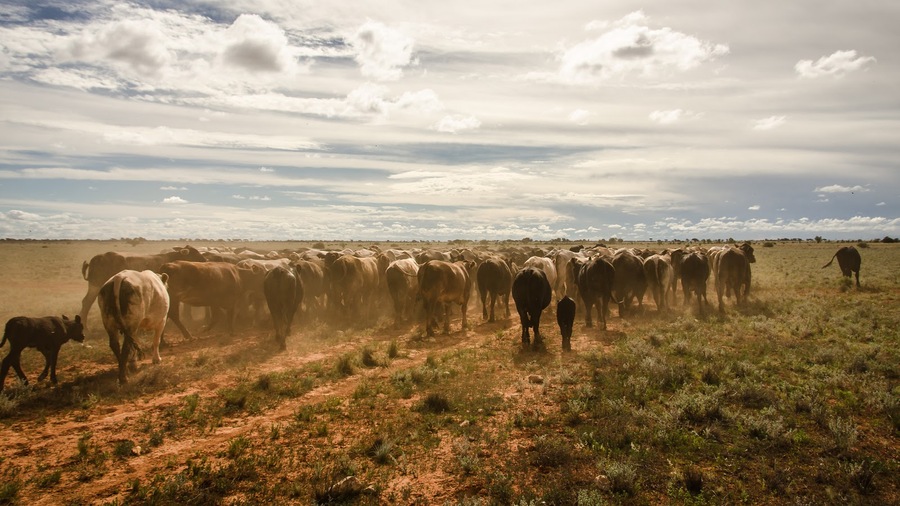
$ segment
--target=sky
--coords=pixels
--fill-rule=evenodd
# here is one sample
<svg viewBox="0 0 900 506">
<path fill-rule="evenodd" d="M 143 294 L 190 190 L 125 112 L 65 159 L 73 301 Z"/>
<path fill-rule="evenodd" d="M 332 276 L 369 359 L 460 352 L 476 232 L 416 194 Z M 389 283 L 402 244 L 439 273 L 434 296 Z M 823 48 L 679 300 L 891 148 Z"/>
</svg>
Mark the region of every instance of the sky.
<svg viewBox="0 0 900 506">
<path fill-rule="evenodd" d="M 275 240 L 629 239 L 770 239 L 785 238 L 868 239 L 900 235 L 900 37 L 896 28 L 900 3 L 888 0 L 696 1 L 454 1 L 152 0 L 146 1 L 0 0 L 0 237 L 45 239 L 180 238 Z"/>
</svg>

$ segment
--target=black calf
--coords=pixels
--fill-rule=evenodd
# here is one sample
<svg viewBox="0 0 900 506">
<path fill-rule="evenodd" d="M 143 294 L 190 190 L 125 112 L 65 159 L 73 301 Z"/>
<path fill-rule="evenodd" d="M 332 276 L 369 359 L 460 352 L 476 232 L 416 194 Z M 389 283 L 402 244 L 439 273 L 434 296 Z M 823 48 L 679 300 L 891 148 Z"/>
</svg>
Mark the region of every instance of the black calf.
<svg viewBox="0 0 900 506">
<path fill-rule="evenodd" d="M 576 304 L 574 300 L 567 296 L 565 296 L 558 302 L 556 314 L 558 323 L 562 337 L 562 349 L 565 351 L 571 351 L 571 335 L 572 335 L 576 309 Z"/>
<path fill-rule="evenodd" d="M 11 365 L 20 379 L 27 385 L 27 378 L 21 368 L 20 359 L 22 351 L 26 348 L 36 348 L 45 356 L 45 366 L 38 378 L 39 382 L 46 377 L 49 370 L 51 382 L 57 385 L 56 368 L 59 351 L 62 345 L 70 339 L 80 342 L 84 341 L 83 327 L 81 317 L 76 315 L 74 322 L 64 315 L 62 317 L 50 316 L 37 318 L 20 316 L 11 318 L 6 324 L 4 335 L 0 344 L 1 348 L 9 339 L 10 345 L 10 351 L 2 361 L 0 368 L 0 391 L 2 391 L 4 383 Z"/>
</svg>

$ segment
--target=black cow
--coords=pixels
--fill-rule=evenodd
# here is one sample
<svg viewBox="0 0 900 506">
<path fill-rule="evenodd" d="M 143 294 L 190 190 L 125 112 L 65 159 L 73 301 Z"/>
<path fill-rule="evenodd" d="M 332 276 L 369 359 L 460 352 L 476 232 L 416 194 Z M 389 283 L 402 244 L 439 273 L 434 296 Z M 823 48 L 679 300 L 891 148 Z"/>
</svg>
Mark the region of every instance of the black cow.
<svg viewBox="0 0 900 506">
<path fill-rule="evenodd" d="M 823 269 L 829 267 L 836 257 L 838 259 L 839 267 L 844 277 L 850 278 L 852 273 L 855 273 L 856 283 L 856 287 L 860 288 L 859 275 L 861 264 L 861 257 L 857 249 L 853 246 L 847 246 L 841 248 L 835 253 L 830 261 L 822 267 Z"/>
<path fill-rule="evenodd" d="M 294 267 L 289 268 L 282 266 L 278 266 L 268 272 L 265 277 L 264 284 L 264 292 L 275 330 L 275 338 L 281 350 L 286 350 L 286 339 L 290 332 L 294 316 L 303 298 L 303 287 L 300 275 Z"/>
<path fill-rule="evenodd" d="M 24 384 L 28 384 L 27 378 L 21 368 L 20 359 L 22 351 L 26 348 L 36 348 L 45 356 L 45 366 L 38 378 L 39 382 L 46 377 L 49 371 L 51 382 L 57 385 L 56 369 L 59 350 L 64 343 L 71 339 L 80 342 L 84 341 L 82 318 L 78 314 L 73 322 L 64 315 L 60 318 L 55 316 L 37 317 L 30 317 L 20 316 L 11 318 L 6 324 L 4 335 L 0 344 L 1 348 L 9 339 L 10 345 L 10 351 L 2 361 L 0 368 L 0 391 L 2 391 L 5 380 L 11 365 Z"/>
<path fill-rule="evenodd" d="M 516 274 L 512 287 L 512 293 L 522 325 L 522 345 L 524 349 L 531 345 L 529 334 L 529 327 L 533 328 L 534 332 L 533 350 L 539 350 L 543 345 L 539 330 L 540 317 L 543 310 L 550 304 L 552 297 L 552 290 L 546 275 L 542 270 L 535 268 L 524 268 Z"/>
<path fill-rule="evenodd" d="M 576 310 L 576 304 L 574 300 L 568 296 L 564 296 L 557 304 L 556 316 L 562 338 L 562 349 L 565 351 L 571 351 L 571 340 Z"/>
</svg>

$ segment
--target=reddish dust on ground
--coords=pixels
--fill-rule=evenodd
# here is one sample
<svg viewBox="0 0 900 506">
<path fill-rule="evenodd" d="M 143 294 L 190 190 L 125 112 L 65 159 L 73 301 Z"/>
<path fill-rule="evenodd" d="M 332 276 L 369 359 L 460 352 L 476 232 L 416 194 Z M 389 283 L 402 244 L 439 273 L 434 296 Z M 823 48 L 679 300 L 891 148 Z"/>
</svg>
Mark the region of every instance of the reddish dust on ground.
<svg viewBox="0 0 900 506">
<path fill-rule="evenodd" d="M 173 475 L 184 468 L 186 461 L 203 457 L 221 461 L 229 443 L 240 436 L 252 441 L 265 439 L 273 426 L 288 425 L 303 406 L 313 406 L 328 400 L 348 400 L 363 383 L 389 382 L 393 372 L 423 364 L 429 355 L 467 348 L 488 347 L 506 350 L 514 357 L 518 346 L 520 329 L 515 312 L 510 319 L 487 324 L 470 308 L 469 330 L 461 331 L 459 318 L 452 319 L 452 333 L 424 339 L 420 323 L 410 323 L 396 330 L 390 322 L 369 329 L 346 330 L 319 324 L 316 338 L 306 338 L 303 328 L 295 329 L 286 352 L 276 352 L 270 331 L 244 329 L 232 337 L 220 332 L 207 333 L 189 342 L 176 341 L 170 329 L 168 335 L 173 344 L 163 350 L 163 365 L 153 366 L 148 359 L 140 361 L 137 374 L 188 367 L 205 362 L 228 364 L 231 358 L 271 348 L 262 360 L 232 368 L 216 367 L 214 371 L 167 387 L 149 389 L 116 404 L 102 398 L 87 398 L 81 407 L 61 409 L 45 406 L 8 418 L 0 447 L 0 463 L 18 467 L 23 484 L 17 496 L 22 504 L 103 503 L 124 499 L 135 480 L 145 483 L 159 475 Z M 204 431 L 182 431 L 167 435 L 162 445 L 150 448 L 138 445 L 147 440 L 146 425 L 160 422 L 165 413 L 183 409 L 187 397 L 197 395 L 201 402 L 217 396 L 219 390 L 265 374 L 297 369 L 313 363 L 329 364 L 367 344 L 382 346 L 394 340 L 404 352 L 381 367 L 359 368 L 345 378 L 329 382 L 257 414 L 241 413 L 223 418 L 218 426 Z M 454 461 L 454 440 L 449 437 L 428 453 L 429 463 L 417 462 L 415 472 L 397 473 L 380 485 L 380 501 L 403 493 L 406 500 L 433 503 L 452 499 L 460 494 L 457 476 L 450 471 Z M 519 406 L 539 419 L 542 410 L 558 409 L 546 397 L 546 383 L 530 380 L 522 370 L 500 363 L 502 382 L 495 387 L 507 406 Z M 61 388 L 78 376 L 83 384 L 92 380 L 115 383 L 115 368 L 110 351 L 107 363 L 60 363 Z M 328 443 L 336 448 L 354 446 L 378 429 L 378 418 L 362 424 L 350 420 L 346 426 L 328 424 Z M 549 310 L 542 327 L 548 343 L 548 355 L 561 358 L 556 324 Z M 479 448 L 478 457 L 488 462 L 498 453 L 521 451 L 529 442 L 511 438 L 505 448 Z M 587 334 L 576 329 L 572 346 L 604 347 L 597 330 Z M 91 465 L 84 446 L 108 453 L 101 471 L 83 468 Z M 59 471 L 58 482 L 47 487 L 29 479 Z M 121 441 L 137 442 L 128 455 L 109 456 Z M 498 414 L 492 426 L 508 425 L 509 409 Z M 395 409 L 409 411 L 416 398 L 396 401 Z M 89 340 L 92 346 L 103 347 L 105 342 L 95 331 Z M 50 389 L 44 382 L 33 388 Z M 10 377 L 6 387 L 15 387 Z M 607 334 L 616 335 L 613 325 Z"/>
</svg>

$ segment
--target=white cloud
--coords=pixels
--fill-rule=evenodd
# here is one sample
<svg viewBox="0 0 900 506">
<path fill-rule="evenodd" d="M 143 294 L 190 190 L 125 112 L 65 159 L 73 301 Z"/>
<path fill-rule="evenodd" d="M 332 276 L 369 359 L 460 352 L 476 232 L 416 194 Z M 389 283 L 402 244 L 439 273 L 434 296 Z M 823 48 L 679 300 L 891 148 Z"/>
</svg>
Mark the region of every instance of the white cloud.
<svg viewBox="0 0 900 506">
<path fill-rule="evenodd" d="M 238 200 L 263 201 L 269 201 L 272 199 L 267 196 L 262 196 L 256 195 L 246 196 L 238 194 L 234 194 L 231 198 Z"/>
<path fill-rule="evenodd" d="M 164 198 L 162 202 L 165 204 L 183 204 L 188 202 L 184 199 L 180 197 L 176 196 L 169 196 L 171 197 Z"/>
<path fill-rule="evenodd" d="M 865 187 L 859 185 L 851 186 L 844 186 L 835 184 L 830 186 L 819 187 L 814 190 L 815 192 L 826 193 L 845 193 L 862 192 L 866 192 L 870 190 Z"/>
<path fill-rule="evenodd" d="M 882 202 L 877 203 L 876 206 L 885 206 L 886 204 L 886 203 L 882 201 Z"/>
<path fill-rule="evenodd" d="M 414 41 L 403 33 L 379 22 L 370 20 L 363 24 L 349 40 L 356 52 L 356 60 L 359 64 L 363 76 L 381 81 L 391 81 L 398 80 L 403 74 L 402 68 L 411 64 Z"/>
<path fill-rule="evenodd" d="M 761 206 L 759 205 L 753 205 L 747 208 L 749 209 L 747 210 L 756 211 L 760 210 Z"/>
<path fill-rule="evenodd" d="M 447 115 L 429 128 L 440 132 L 451 133 L 455 134 L 464 131 L 478 129 L 481 125 L 481 121 L 474 116 L 454 115 Z"/>
<path fill-rule="evenodd" d="M 187 191 L 188 189 L 187 187 L 167 186 L 164 186 L 160 187 L 160 190 L 167 191 Z"/>
<path fill-rule="evenodd" d="M 761 131 L 774 129 L 779 127 L 786 123 L 787 116 L 782 115 L 778 115 L 756 120 L 754 123 L 753 129 L 756 130 Z"/>
<path fill-rule="evenodd" d="M 223 61 L 227 64 L 233 65 L 252 72 L 281 72 L 293 68 L 295 61 L 291 53 L 284 31 L 275 24 L 254 14 L 241 14 L 225 32 L 225 46 L 221 54 Z"/>
<path fill-rule="evenodd" d="M 874 63 L 876 59 L 870 56 L 858 56 L 855 50 L 840 51 L 840 50 L 828 56 L 823 56 L 814 62 L 811 60 L 801 60 L 794 67 L 797 73 L 803 78 L 816 78 L 829 75 L 838 78 L 842 77 L 848 73 L 861 69 L 870 63 Z"/>
<path fill-rule="evenodd" d="M 560 57 L 559 77 L 565 82 L 573 84 L 592 84 L 611 79 L 621 79 L 633 74 L 646 78 L 660 77 L 676 72 L 684 72 L 728 53 L 728 46 L 705 41 L 669 28 L 650 28 L 648 19 L 641 11 L 637 11 L 612 24 L 610 29 L 593 38 L 584 41 L 566 49 Z M 592 29 L 599 25 L 592 23 L 587 26 Z"/>
<path fill-rule="evenodd" d="M 270 168 L 266 167 L 260 167 L 259 170 L 260 172 L 267 173 L 271 173 L 275 172 L 275 169 Z"/>
<path fill-rule="evenodd" d="M 156 20 L 152 19 L 138 20 L 127 19 L 107 24 L 96 32 L 88 30 L 72 40 L 68 49 L 72 58 L 85 61 L 108 60 L 126 65 L 142 77 L 158 77 L 165 66 L 170 64 L 174 57 L 167 45 L 167 40 Z"/>
<path fill-rule="evenodd" d="M 702 118 L 702 114 L 688 110 L 678 109 L 672 110 L 657 110 L 650 113 L 649 118 L 650 120 L 662 125 L 674 124 L 683 120 L 692 120 Z"/>
<path fill-rule="evenodd" d="M 41 216 L 36 214 L 24 211 L 18 210 L 11 210 L 5 213 L 9 219 L 23 221 L 33 221 L 40 220 Z"/>
<path fill-rule="evenodd" d="M 569 121 L 582 126 L 587 125 L 592 114 L 588 111 L 583 109 L 577 109 L 573 111 L 568 115 Z"/>
</svg>

